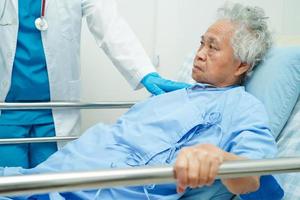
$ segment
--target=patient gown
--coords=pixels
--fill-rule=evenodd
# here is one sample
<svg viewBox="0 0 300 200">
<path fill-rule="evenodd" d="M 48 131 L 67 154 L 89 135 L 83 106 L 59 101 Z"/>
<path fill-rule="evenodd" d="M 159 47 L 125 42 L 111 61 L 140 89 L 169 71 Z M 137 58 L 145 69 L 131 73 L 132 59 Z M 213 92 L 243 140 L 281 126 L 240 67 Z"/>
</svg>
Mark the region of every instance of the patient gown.
<svg viewBox="0 0 300 200">
<path fill-rule="evenodd" d="M 259 159 L 269 157 L 274 157 L 277 151 L 275 142 L 268 125 L 268 118 L 262 103 L 245 91 L 243 86 L 237 86 L 222 88 L 217 88 L 210 85 L 198 83 L 188 88 L 157 96 L 148 99 L 135 105 L 112 125 L 97 124 L 85 132 L 78 140 L 71 142 L 44 162 L 32 169 L 14 168 L 2 168 L 2 176 L 56 172 L 84 171 L 91 170 L 117 168 L 124 168 L 140 166 L 157 166 L 174 164 L 178 152 L 184 147 L 199 144 L 213 144 L 228 152 L 250 159 Z M 15 197 L 7 197 L 7 199 L 51 199 L 55 200 L 66 199 L 99 199 L 103 200 L 114 199 L 125 199 L 149 200 L 164 199 L 168 200 L 179 199 L 183 194 L 176 194 L 176 183 L 171 184 L 151 185 L 142 186 L 113 188 L 85 191 L 53 193 L 41 195 L 31 195 Z M 198 189 L 197 199 L 216 199 L 223 194 L 229 193 L 223 184 L 218 180 L 211 186 Z"/>
</svg>

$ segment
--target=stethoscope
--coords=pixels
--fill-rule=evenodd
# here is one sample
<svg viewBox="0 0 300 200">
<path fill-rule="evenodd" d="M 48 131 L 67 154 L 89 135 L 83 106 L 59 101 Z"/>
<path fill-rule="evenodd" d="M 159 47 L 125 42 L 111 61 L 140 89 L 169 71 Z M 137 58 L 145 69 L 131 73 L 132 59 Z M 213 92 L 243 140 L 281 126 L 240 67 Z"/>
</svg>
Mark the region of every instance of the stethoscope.
<svg viewBox="0 0 300 200">
<path fill-rule="evenodd" d="M 45 18 L 45 8 L 46 0 L 42 0 L 41 16 L 35 20 L 35 25 L 38 30 L 42 31 L 46 31 L 48 28 L 48 24 Z"/>
</svg>

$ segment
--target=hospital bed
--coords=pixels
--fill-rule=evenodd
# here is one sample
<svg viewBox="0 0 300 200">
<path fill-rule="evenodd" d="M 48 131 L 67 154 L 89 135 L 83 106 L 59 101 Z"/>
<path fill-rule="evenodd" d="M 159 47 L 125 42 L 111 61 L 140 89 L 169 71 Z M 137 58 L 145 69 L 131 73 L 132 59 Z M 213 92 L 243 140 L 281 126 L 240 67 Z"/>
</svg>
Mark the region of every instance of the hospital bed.
<svg viewBox="0 0 300 200">
<path fill-rule="evenodd" d="M 111 170 L 80 172 L 74 172 L 57 174 L 30 175 L 14 177 L 4 177 L 0 178 L 0 195 L 16 195 L 38 193 L 42 193 L 54 191 L 73 191 L 81 189 L 87 189 L 134 185 L 142 185 L 152 183 L 163 183 L 174 182 L 172 166 L 162 166 L 160 167 L 145 167 L 130 169 Z M 224 163 L 221 167 L 217 178 L 234 177 L 239 177 L 249 175 L 261 175 L 283 173 L 300 172 L 300 157 L 294 157 L 292 158 L 286 158 L 263 160 L 253 160 L 234 162 L 230 162 Z M 46 109 L 50 108 L 54 109 L 67 107 L 71 108 L 86 109 L 96 108 L 100 109 L 103 108 L 107 109 L 109 107 L 113 109 L 120 108 L 129 107 L 133 104 L 132 102 L 96 103 L 87 104 L 85 103 L 60 103 L 56 103 L 20 104 L 0 104 L 0 109 L 20 109 L 24 108 L 39 109 Z M 17 143 L 28 143 L 43 142 L 64 141 L 68 141 L 76 139 L 76 137 L 55 137 L 53 138 L 38 138 L 14 139 L 4 139 L 0 140 L 0 144 Z"/>
<path fill-rule="evenodd" d="M 149 167 L 136 168 L 128 170 L 99 171 L 91 172 L 72 173 L 45 175 L 35 175 L 16 177 L 0 177 L 0 194 L 22 194 L 35 192 L 39 193 L 41 192 L 75 190 L 86 188 L 92 188 L 118 186 L 137 184 L 161 183 L 174 181 L 171 167 L 162 166 L 157 168 Z M 257 161 L 241 161 L 225 163 L 222 165 L 218 177 L 234 177 L 252 174 L 258 175 L 297 172 L 300 172 L 300 146 L 298 141 L 300 137 L 300 103 L 299 96 L 300 84 L 300 57 L 298 52 L 295 61 L 299 61 L 294 67 L 295 71 L 292 72 L 292 77 L 298 87 L 297 94 L 293 96 L 294 101 L 287 108 L 285 104 L 283 107 L 288 114 L 289 119 L 283 120 L 279 126 L 276 137 L 278 142 L 279 152 L 279 157 L 292 157 Z M 38 104 L 0 104 L 0 109 L 12 109 L 29 108 L 33 109 L 50 108 L 70 108 L 87 109 L 94 108 L 98 109 L 105 108 L 127 108 L 131 106 L 133 102 L 97 103 L 58 103 Z M 278 175 L 278 179 L 285 190 L 285 199 L 300 199 L 300 175 L 300 174 L 288 174 Z M 53 140 L 61 141 L 67 141 L 77 139 L 74 137 L 67 137 L 63 138 L 40 138 L 30 139 L 23 141 L 10 141 L 0 140 L 3 144 L 8 142 L 12 143 L 45 142 L 53 142 Z M 249 85 L 248 90 L 255 88 L 255 84 Z M 188 72 L 181 72 L 186 77 L 190 77 Z M 267 91 L 258 91 L 257 96 L 263 94 Z M 187 63 L 192 64 L 189 58 Z M 276 113 L 276 109 L 270 110 Z M 292 80 L 288 80 L 290 85 Z M 269 83 L 264 82 L 264 86 Z M 190 69 L 185 67 L 184 69 Z M 264 101 L 265 99 L 259 99 Z"/>
</svg>

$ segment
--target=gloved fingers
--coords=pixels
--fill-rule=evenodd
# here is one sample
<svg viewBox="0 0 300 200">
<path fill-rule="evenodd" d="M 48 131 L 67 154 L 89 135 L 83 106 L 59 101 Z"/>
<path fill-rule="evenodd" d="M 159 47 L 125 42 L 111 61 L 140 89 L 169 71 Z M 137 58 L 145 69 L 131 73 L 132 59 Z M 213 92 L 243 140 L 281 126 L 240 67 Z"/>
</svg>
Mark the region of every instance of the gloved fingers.
<svg viewBox="0 0 300 200">
<path fill-rule="evenodd" d="M 157 86 L 166 92 L 170 92 L 176 90 L 186 88 L 192 86 L 189 84 L 181 82 L 177 82 L 169 80 L 161 79 L 161 80 L 156 82 Z"/>
<path fill-rule="evenodd" d="M 143 78 L 141 82 L 146 88 L 149 92 L 155 95 L 164 94 L 162 93 L 169 92 L 180 89 L 189 87 L 192 85 L 185 83 L 181 82 L 177 82 L 165 79 L 160 77 L 161 76 L 157 73 L 155 72 L 147 75 Z"/>
<path fill-rule="evenodd" d="M 166 92 L 163 90 L 155 84 L 149 84 L 145 86 L 148 91 L 154 95 L 158 95 L 163 94 Z"/>
</svg>

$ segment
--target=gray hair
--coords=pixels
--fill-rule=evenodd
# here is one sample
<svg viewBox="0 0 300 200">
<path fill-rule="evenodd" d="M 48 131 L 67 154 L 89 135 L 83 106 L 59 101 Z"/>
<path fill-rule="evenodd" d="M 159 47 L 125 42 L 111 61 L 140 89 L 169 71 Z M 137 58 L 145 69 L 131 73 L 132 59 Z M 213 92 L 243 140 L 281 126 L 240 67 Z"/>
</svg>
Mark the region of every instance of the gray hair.
<svg viewBox="0 0 300 200">
<path fill-rule="evenodd" d="M 258 7 L 245 6 L 239 3 L 226 3 L 224 6 L 218 9 L 218 19 L 220 20 L 224 19 L 232 22 L 237 25 L 237 27 L 234 33 L 231 41 L 234 52 L 234 56 L 241 61 L 250 65 L 248 72 L 252 71 L 255 65 L 261 61 L 267 52 L 271 47 L 273 42 L 272 37 L 267 25 L 265 13 L 263 9 Z"/>
</svg>

